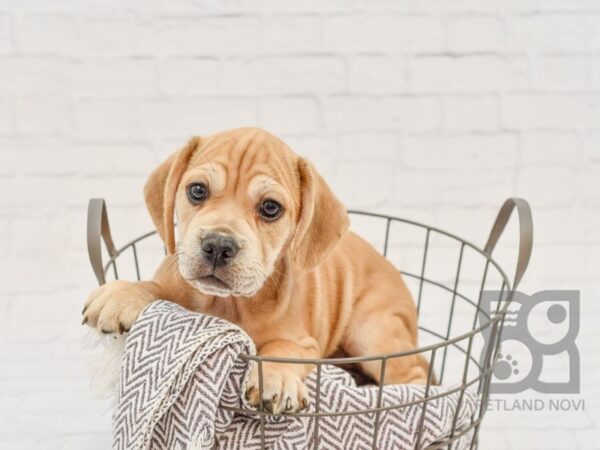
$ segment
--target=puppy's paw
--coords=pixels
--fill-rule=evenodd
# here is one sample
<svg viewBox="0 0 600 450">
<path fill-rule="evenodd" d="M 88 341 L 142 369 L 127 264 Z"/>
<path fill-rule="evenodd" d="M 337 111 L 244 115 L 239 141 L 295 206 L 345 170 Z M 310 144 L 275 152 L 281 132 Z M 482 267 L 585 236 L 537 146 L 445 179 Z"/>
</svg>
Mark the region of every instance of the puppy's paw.
<svg viewBox="0 0 600 450">
<path fill-rule="evenodd" d="M 305 409 L 309 403 L 309 399 L 307 389 L 300 376 L 291 369 L 285 367 L 281 364 L 269 363 L 263 363 L 263 392 L 262 399 L 265 410 L 274 414 L 287 413 L 292 413 Z M 258 368 L 254 367 L 251 373 L 246 387 L 246 391 L 245 395 L 248 402 L 253 406 L 258 407 L 260 404 L 259 381 Z"/>
<path fill-rule="evenodd" d="M 97 329 L 97 331 L 106 334 L 127 332 L 145 307 L 155 299 L 153 295 L 145 289 L 137 284 L 124 281 L 114 281 L 98 288 L 91 293 L 86 302 L 83 312 L 83 323 Z"/>
</svg>

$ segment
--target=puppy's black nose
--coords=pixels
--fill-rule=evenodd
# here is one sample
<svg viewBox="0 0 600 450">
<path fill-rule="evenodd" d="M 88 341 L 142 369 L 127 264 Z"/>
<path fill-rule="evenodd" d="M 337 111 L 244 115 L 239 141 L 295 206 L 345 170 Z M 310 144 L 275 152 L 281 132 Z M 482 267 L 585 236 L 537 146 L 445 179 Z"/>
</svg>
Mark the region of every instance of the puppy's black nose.
<svg viewBox="0 0 600 450">
<path fill-rule="evenodd" d="M 209 233 L 202 239 L 201 248 L 203 257 L 210 263 L 216 266 L 220 266 L 224 265 L 237 254 L 239 248 L 236 242 L 232 237 L 215 233 Z"/>
</svg>

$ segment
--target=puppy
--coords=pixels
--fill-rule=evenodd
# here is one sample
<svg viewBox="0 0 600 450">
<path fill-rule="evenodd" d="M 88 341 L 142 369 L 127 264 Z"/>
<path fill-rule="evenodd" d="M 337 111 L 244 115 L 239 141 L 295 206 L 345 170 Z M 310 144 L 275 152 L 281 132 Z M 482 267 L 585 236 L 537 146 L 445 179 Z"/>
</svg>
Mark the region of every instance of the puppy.
<svg viewBox="0 0 600 450">
<path fill-rule="evenodd" d="M 103 333 L 127 332 L 145 306 L 158 299 L 169 299 L 191 310 L 221 317 L 242 327 L 253 339 L 261 356 L 297 358 L 323 358 L 341 350 L 352 357 L 411 350 L 417 345 L 417 315 L 413 300 L 398 271 L 368 243 L 348 230 L 349 220 L 346 210 L 311 164 L 295 154 L 278 138 L 260 129 L 244 128 L 192 139 L 184 148 L 172 155 L 151 174 L 144 190 L 148 210 L 167 250 L 167 255 L 151 281 L 136 282 L 114 281 L 95 290 L 87 299 L 83 321 Z M 308 396 L 303 381 L 312 366 L 297 364 L 263 363 L 263 405 L 273 413 L 293 412 L 306 407 Z M 384 380 L 380 379 L 380 362 L 362 362 L 361 369 L 378 383 L 426 383 L 428 364 L 417 354 L 388 360 Z M 255 368 L 249 380 L 246 396 L 252 404 L 259 405 L 258 375 Z"/>
</svg>

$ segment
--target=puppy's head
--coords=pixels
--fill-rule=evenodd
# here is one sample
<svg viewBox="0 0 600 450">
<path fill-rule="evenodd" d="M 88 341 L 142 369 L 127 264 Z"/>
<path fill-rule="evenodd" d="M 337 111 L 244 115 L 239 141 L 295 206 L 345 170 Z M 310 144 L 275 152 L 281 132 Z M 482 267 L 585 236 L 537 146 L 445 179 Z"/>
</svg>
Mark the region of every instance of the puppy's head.
<svg viewBox="0 0 600 450">
<path fill-rule="evenodd" d="M 180 273 L 186 281 L 203 293 L 220 296 L 254 296 L 273 272 L 279 260 L 287 255 L 295 271 L 307 271 L 319 264 L 333 249 L 348 228 L 348 218 L 345 209 L 310 163 L 294 154 L 281 140 L 264 131 L 250 128 L 229 131 L 206 137 L 193 138 L 184 148 L 172 155 L 152 173 L 145 187 L 145 198 L 149 211 L 168 252 L 177 256 Z M 178 218 L 177 234 L 174 228 L 174 216 Z"/>
</svg>

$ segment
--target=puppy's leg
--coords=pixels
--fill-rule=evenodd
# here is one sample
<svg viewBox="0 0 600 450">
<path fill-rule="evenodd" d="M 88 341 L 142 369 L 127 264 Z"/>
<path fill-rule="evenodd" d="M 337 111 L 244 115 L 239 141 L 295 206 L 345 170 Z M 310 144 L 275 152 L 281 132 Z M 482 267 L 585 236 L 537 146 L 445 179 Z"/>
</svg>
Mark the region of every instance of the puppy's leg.
<svg viewBox="0 0 600 450">
<path fill-rule="evenodd" d="M 121 333 L 128 331 L 143 309 L 151 302 L 161 298 L 159 286 L 154 282 L 139 282 L 113 281 L 94 290 L 87 299 L 83 312 L 83 323 L 93 327 L 104 334 Z"/>
<path fill-rule="evenodd" d="M 378 289 L 374 289 L 358 302 L 352 317 L 348 332 L 343 347 L 350 356 L 363 356 L 387 353 L 408 351 L 416 348 L 416 312 L 411 311 L 415 308 L 410 302 L 399 303 L 397 295 L 392 297 Z M 386 360 L 385 380 L 381 380 L 381 361 L 370 361 L 359 364 L 363 371 L 378 383 L 390 384 L 407 383 L 426 384 L 428 375 L 428 364 L 421 355 L 416 354 Z"/>
<path fill-rule="evenodd" d="M 312 365 L 279 363 L 273 362 L 262 362 L 263 387 L 262 398 L 265 409 L 275 414 L 294 412 L 308 407 L 308 392 L 303 381 L 312 368 Z M 307 337 L 296 341 L 286 340 L 273 340 L 262 345 L 258 352 L 260 356 L 295 358 L 318 358 L 319 354 L 317 341 L 310 337 Z M 246 397 L 250 404 L 256 406 L 260 405 L 259 376 L 258 364 L 253 367 L 246 389 Z"/>
<path fill-rule="evenodd" d="M 141 281 L 137 282 L 117 281 L 110 282 L 96 289 L 89 295 L 83 310 L 83 323 L 89 325 L 106 334 L 115 333 L 122 333 L 129 330 L 144 308 L 150 303 L 159 299 L 167 299 L 189 309 L 193 309 L 190 300 L 193 295 L 193 290 L 181 277 L 177 268 L 177 260 L 175 255 L 166 256 L 155 273 L 153 281 Z"/>
</svg>

